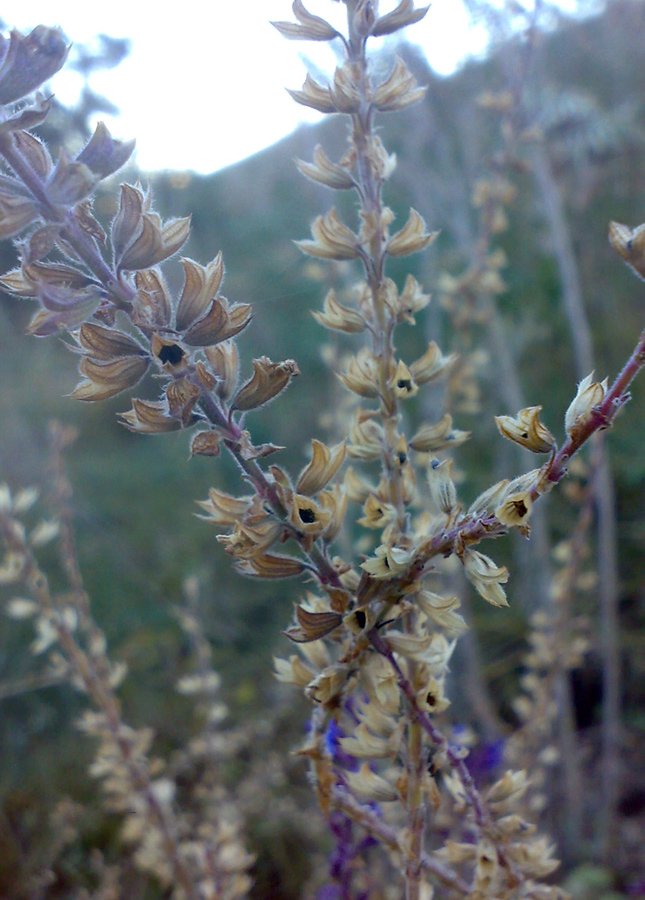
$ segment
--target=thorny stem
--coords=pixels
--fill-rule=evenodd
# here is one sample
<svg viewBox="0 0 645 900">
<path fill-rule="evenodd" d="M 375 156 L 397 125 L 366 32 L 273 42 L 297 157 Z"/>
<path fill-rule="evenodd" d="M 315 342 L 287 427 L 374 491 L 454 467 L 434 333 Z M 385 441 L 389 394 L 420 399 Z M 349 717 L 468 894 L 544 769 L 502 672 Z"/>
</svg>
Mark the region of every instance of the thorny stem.
<svg viewBox="0 0 645 900">
<path fill-rule="evenodd" d="M 64 654 L 72 669 L 77 673 L 96 706 L 103 712 L 110 731 L 136 789 L 140 791 L 160 832 L 177 881 L 190 900 L 198 900 L 199 894 L 189 870 L 182 859 L 173 826 L 156 796 L 145 767 L 134 757 L 132 744 L 125 734 L 118 701 L 104 679 L 95 670 L 89 657 L 77 643 L 72 631 L 61 616 L 57 614 L 56 605 L 51 595 L 47 578 L 40 568 L 34 556 L 23 540 L 19 538 L 12 519 L 0 513 L 0 529 L 7 547 L 19 553 L 24 559 L 22 576 L 43 611 L 50 615 Z"/>
</svg>

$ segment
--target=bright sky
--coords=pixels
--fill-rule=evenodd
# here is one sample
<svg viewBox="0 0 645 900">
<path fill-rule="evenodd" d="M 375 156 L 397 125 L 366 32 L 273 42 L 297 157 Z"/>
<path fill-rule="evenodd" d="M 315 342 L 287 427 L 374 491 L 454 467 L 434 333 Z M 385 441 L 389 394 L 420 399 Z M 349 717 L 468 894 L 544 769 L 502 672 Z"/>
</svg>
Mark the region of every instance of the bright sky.
<svg viewBox="0 0 645 900">
<path fill-rule="evenodd" d="M 206 174 L 246 157 L 290 133 L 302 121 L 312 121 L 318 115 L 294 103 L 283 88 L 300 88 L 305 74 L 304 53 L 322 70 L 332 71 L 336 61 L 327 45 L 284 40 L 268 21 L 293 19 L 290 0 L 189 0 L 165 6 L 175 14 L 166 16 L 160 3 L 149 4 L 134 0 L 110 0 L 109 4 L 69 0 L 5 0 L 1 14 L 7 25 L 25 31 L 38 24 L 59 25 L 72 42 L 87 43 L 99 33 L 132 40 L 131 53 L 119 67 L 92 76 L 91 87 L 121 108 L 119 119 L 103 117 L 116 138 L 137 138 L 137 162 L 142 169 L 191 169 Z M 424 21 L 408 28 L 408 37 L 423 47 L 433 68 L 441 74 L 451 73 L 464 55 L 484 49 L 484 34 L 469 29 L 461 0 L 435 0 Z M 52 82 L 54 91 L 63 103 L 73 103 L 79 92 L 80 75 L 62 72 Z M 306 8 L 341 27 L 344 5 L 324 0 L 305 0 Z M 381 0 L 381 12 L 387 12 L 397 4 L 392 0 Z"/>
</svg>

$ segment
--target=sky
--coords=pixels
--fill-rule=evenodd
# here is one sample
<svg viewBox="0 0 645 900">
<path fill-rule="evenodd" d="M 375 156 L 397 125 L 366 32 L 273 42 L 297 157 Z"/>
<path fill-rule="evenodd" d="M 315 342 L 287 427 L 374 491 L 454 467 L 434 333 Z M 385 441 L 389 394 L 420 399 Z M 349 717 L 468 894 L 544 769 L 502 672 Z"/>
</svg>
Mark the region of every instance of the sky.
<svg viewBox="0 0 645 900">
<path fill-rule="evenodd" d="M 335 61 L 330 47 L 311 42 L 287 41 L 269 24 L 271 20 L 293 20 L 290 0 L 187 0 L 166 6 L 180 15 L 164 15 L 161 4 L 145 4 L 136 0 L 111 0 L 108 4 L 71 0 L 5 0 L 1 14 L 7 25 L 25 31 L 39 24 L 60 26 L 72 43 L 87 43 L 100 33 L 131 40 L 131 53 L 117 68 L 94 74 L 90 87 L 110 100 L 121 110 L 118 119 L 101 116 L 117 139 L 137 138 L 137 163 L 143 170 L 174 169 L 210 173 L 258 151 L 291 132 L 301 121 L 315 121 L 317 114 L 294 103 L 284 89 L 301 87 L 306 71 L 303 53 L 322 71 L 333 71 Z M 481 30 L 467 28 L 467 17 L 460 0 L 434 0 L 425 20 L 407 29 L 407 38 L 422 46 L 432 67 L 440 74 L 450 74 L 467 54 L 483 52 L 486 38 Z M 74 103 L 82 83 L 79 74 L 62 71 L 52 81 L 53 92 L 65 104 Z M 341 28 L 344 5 L 324 0 L 305 0 L 305 6 L 313 13 L 324 16 Z M 387 12 L 396 5 L 395 0 L 381 0 L 381 12 Z"/>
</svg>

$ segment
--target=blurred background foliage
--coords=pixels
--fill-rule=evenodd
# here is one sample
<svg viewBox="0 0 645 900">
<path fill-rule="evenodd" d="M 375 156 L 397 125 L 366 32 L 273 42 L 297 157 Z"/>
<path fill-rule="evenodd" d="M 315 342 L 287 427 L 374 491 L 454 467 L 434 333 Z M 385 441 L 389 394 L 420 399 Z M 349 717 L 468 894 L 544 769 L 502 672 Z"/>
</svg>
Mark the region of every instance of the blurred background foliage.
<svg viewBox="0 0 645 900">
<path fill-rule="evenodd" d="M 188 459 L 188 440 L 184 434 L 150 438 L 130 434 L 117 423 L 116 413 L 129 407 L 125 396 L 97 406 L 73 403 L 66 397 L 76 384 L 76 359 L 60 341 L 24 337 L 30 307 L 1 294 L 0 305 L 0 473 L 10 486 L 37 484 L 47 494 L 48 469 L 46 426 L 50 418 L 75 425 L 81 434 L 70 459 L 80 556 L 95 616 L 107 633 L 113 656 L 127 661 L 130 673 L 123 690 L 125 716 L 136 725 L 146 722 L 155 729 L 162 752 L 179 747 L 189 727 L 189 708 L 173 689 L 186 657 L 186 644 L 170 611 L 187 576 L 200 578 L 204 619 L 234 726 L 261 719 L 269 736 L 231 766 L 230 783 L 241 783 L 270 749 L 285 756 L 304 731 L 304 713 L 294 693 L 279 691 L 271 676 L 271 655 L 289 651 L 281 635 L 301 590 L 246 580 L 234 574 L 211 529 L 193 515 L 212 484 L 236 493 L 239 477 L 228 460 Z M 329 195 L 296 173 L 293 158 L 309 159 L 318 142 L 333 159 L 345 150 L 343 123 L 306 126 L 263 153 L 209 177 L 180 172 L 145 174 L 132 169 L 119 179 L 149 183 L 163 216 L 192 215 L 193 232 L 185 254 L 205 264 L 221 249 L 228 270 L 223 292 L 233 301 L 253 303 L 254 321 L 239 341 L 247 374 L 252 356 L 295 357 L 303 373 L 279 402 L 252 416 L 254 439 L 288 446 L 279 461 L 295 474 L 305 462 L 312 436 L 333 442 L 344 434 L 342 397 L 328 369 L 344 352 L 311 318 L 330 286 L 342 293 L 349 274 L 342 264 L 321 265 L 302 256 L 291 241 L 308 236 L 309 221 L 329 206 Z M 564 207 L 581 279 L 600 377 L 613 376 L 630 353 L 645 321 L 644 290 L 609 248 L 605 235 L 610 218 L 636 226 L 645 218 L 645 6 L 641 0 L 613 0 L 593 17 L 555 20 L 550 31 L 535 36 L 526 90 L 528 112 L 544 134 L 550 170 Z M 441 274 L 462 271 L 478 232 L 470 197 L 476 180 L 485 174 L 499 140 L 494 118 L 475 102 L 482 92 L 507 86 L 509 59 L 522 50 L 512 39 L 494 44 L 490 58 L 471 62 L 450 78 L 438 78 L 410 47 L 399 49 L 428 91 L 424 103 L 381 123 L 383 142 L 399 158 L 388 201 L 400 216 L 412 204 L 441 235 L 428 253 L 412 259 L 416 277 L 436 296 L 416 334 L 410 329 L 401 340 L 404 358 L 414 358 L 434 336 L 446 352 L 462 339 L 439 303 Z M 92 750 L 73 728 L 83 702 L 67 688 L 31 685 L 38 663 L 28 654 L 29 628 L 0 621 L 0 897 L 22 897 L 19 874 L 38 833 L 47 842 L 46 812 L 62 794 L 88 806 L 87 844 L 109 848 L 115 825 L 97 810 L 94 785 L 83 776 Z M 557 436 L 576 380 L 568 325 L 562 311 L 560 279 L 542 195 L 530 170 L 511 175 L 519 193 L 509 210 L 510 226 L 499 241 L 509 261 L 497 308 L 528 405 L 543 404 L 543 420 Z M 634 384 L 634 399 L 607 440 L 617 493 L 620 558 L 620 623 L 625 739 L 631 748 L 644 738 L 645 542 L 645 383 Z M 470 616 L 481 654 L 483 676 L 503 721 L 510 724 L 533 594 L 526 573 L 514 566 L 509 586 L 510 610 L 497 610 L 473 600 Z M 473 432 L 457 459 L 465 473 L 460 492 L 468 500 L 507 471 L 508 451 L 491 422 L 494 414 L 515 414 L 500 398 L 496 356 L 484 321 L 472 337 L 483 342 L 478 413 L 457 412 L 455 426 Z M 259 814 L 250 827 L 258 856 L 254 897 L 298 897 L 309 869 L 296 833 L 269 831 Z M 85 94 L 79 110 L 58 108 L 48 123 L 47 139 L 54 145 L 82 139 L 88 115 L 105 107 L 102 99 Z M 598 653 L 593 651 L 574 686 L 580 722 L 597 729 L 601 686 Z M 554 541 L 566 534 L 573 518 L 566 496 L 550 498 L 549 526 Z M 643 825 L 645 789 L 624 788 L 622 812 Z M 106 221 L 114 211 L 117 181 L 96 202 L 97 213 Z M 278 796 L 304 773 L 290 762 L 274 786 Z M 604 896 L 621 885 L 618 871 L 596 892 L 579 896 Z M 494 557 L 502 563 L 517 554 L 508 537 Z M 10 246 L 0 245 L 2 272 L 15 264 Z M 463 701 L 455 711 L 466 724 L 478 715 Z M 389 273 L 398 281 L 410 268 L 394 262 Z M 180 264 L 174 261 L 170 277 L 180 284 Z M 410 419 L 428 414 L 410 402 Z M 463 665 L 454 665 L 455 696 Z M 227 125 L 213 140 L 225 140 Z"/>
</svg>

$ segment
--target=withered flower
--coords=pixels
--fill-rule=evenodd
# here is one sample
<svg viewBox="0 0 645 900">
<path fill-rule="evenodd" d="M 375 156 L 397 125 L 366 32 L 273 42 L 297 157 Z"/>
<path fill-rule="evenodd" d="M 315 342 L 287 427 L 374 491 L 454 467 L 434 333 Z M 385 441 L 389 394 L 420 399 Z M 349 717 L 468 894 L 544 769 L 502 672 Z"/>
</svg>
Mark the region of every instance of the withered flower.
<svg viewBox="0 0 645 900">
<path fill-rule="evenodd" d="M 151 343 L 151 351 L 153 356 L 157 359 L 159 364 L 163 370 L 169 373 L 176 373 L 184 370 L 187 362 L 187 356 L 186 352 L 176 340 L 168 339 L 156 333 L 152 336 Z"/>
<path fill-rule="evenodd" d="M 177 307 L 176 322 L 178 330 L 184 330 L 201 318 L 217 295 L 224 276 L 224 267 L 222 254 L 218 253 L 216 257 L 205 267 L 188 258 L 182 258 L 181 262 L 184 270 L 184 283 Z"/>
<path fill-rule="evenodd" d="M 359 524 L 367 528 L 377 529 L 381 529 L 396 518 L 396 509 L 390 504 L 382 501 L 379 497 L 372 493 L 370 493 L 365 502 L 363 510 L 364 516 L 357 520 Z"/>
<path fill-rule="evenodd" d="M 193 416 L 193 412 L 200 395 L 200 389 L 187 378 L 183 377 L 174 380 L 169 383 L 165 390 L 170 415 L 180 420 L 183 427 L 187 427 L 194 421 Z"/>
<path fill-rule="evenodd" d="M 135 285 L 137 289 L 137 294 L 133 302 L 132 317 L 134 323 L 144 328 L 164 328 L 170 325 L 172 314 L 172 309 L 170 292 L 159 268 L 139 270 L 135 274 Z"/>
<path fill-rule="evenodd" d="M 302 160 L 297 160 L 296 164 L 300 172 L 311 180 L 336 190 L 350 189 L 355 187 L 355 182 L 349 170 L 342 165 L 334 164 L 328 159 L 320 145 L 316 145 L 313 154 L 313 163 L 308 163 Z"/>
<path fill-rule="evenodd" d="M 273 545 L 277 542 L 283 531 L 283 526 L 278 522 L 268 518 L 253 524 L 246 524 L 235 520 L 233 533 L 225 535 L 218 535 L 218 541 L 223 544 L 227 553 L 239 560 L 249 560 L 261 556 Z"/>
<path fill-rule="evenodd" d="M 273 554 L 262 554 L 251 559 L 236 561 L 236 568 L 244 574 L 254 577 L 265 579 L 284 579 L 299 576 L 306 570 L 304 564 L 296 558 Z"/>
<path fill-rule="evenodd" d="M 422 590 L 414 597 L 414 602 L 434 625 L 442 628 L 451 636 L 455 636 L 467 628 L 467 624 L 462 616 L 455 611 L 462 605 L 458 597 L 452 596 L 447 598 L 427 590 Z"/>
<path fill-rule="evenodd" d="M 358 112 L 361 105 L 361 95 L 359 85 L 360 72 L 358 67 L 354 62 L 348 61 L 336 68 L 330 90 L 330 96 L 335 107 L 339 112 L 350 114 Z"/>
<path fill-rule="evenodd" d="M 285 683 L 293 684 L 300 687 L 306 687 L 314 677 L 314 672 L 303 663 L 297 655 L 291 655 L 288 661 L 274 656 L 275 675 L 278 681 Z"/>
</svg>

